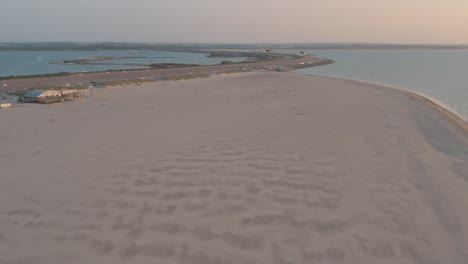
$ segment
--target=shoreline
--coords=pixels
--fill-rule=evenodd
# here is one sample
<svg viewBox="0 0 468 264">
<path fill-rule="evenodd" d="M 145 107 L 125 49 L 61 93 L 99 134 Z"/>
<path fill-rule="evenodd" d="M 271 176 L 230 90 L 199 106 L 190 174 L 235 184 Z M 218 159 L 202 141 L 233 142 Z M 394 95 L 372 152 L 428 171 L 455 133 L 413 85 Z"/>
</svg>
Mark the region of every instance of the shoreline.
<svg viewBox="0 0 468 264">
<path fill-rule="evenodd" d="M 414 96 L 421 100 L 425 102 L 438 112 L 442 114 L 446 118 L 461 129 L 468 135 L 468 121 L 465 121 L 461 116 L 438 100 L 427 95 L 410 90 L 406 90 L 402 88 L 392 87 L 388 87 L 386 88 L 394 89 L 398 90 L 411 96 Z"/>
<path fill-rule="evenodd" d="M 437 99 L 425 94 L 411 90 L 400 87 L 391 86 L 386 84 L 354 79 L 344 78 L 324 75 L 314 74 L 308 74 L 296 73 L 301 75 L 314 76 L 329 79 L 339 80 L 351 83 L 358 84 L 380 88 L 396 90 L 406 95 L 413 96 L 429 105 L 433 109 L 441 114 L 459 128 L 462 129 L 468 136 L 468 120 L 464 120 L 464 117 Z"/>
<path fill-rule="evenodd" d="M 139 68 L 124 69 L 126 68 L 118 69 L 101 70 L 91 71 L 68 71 L 51 73 L 35 74 L 0 76 L 0 81 L 20 80 L 27 79 L 36 79 L 54 77 L 93 74 L 112 72 L 114 73 L 123 72 L 149 70 L 159 70 L 165 68 L 155 67 L 151 65 L 174 65 L 172 66 L 183 65 L 176 68 L 188 68 L 212 66 L 220 66 L 224 64 L 221 62 L 217 64 L 195 64 L 173 63 L 162 63 L 144 64 L 132 63 L 126 64 L 104 63 L 94 63 L 94 61 L 100 61 L 103 57 L 98 57 L 94 59 L 89 59 L 65 60 L 61 62 L 50 62 L 50 64 L 67 65 L 69 61 L 74 65 L 101 65 L 134 66 Z M 228 63 L 231 65 L 236 65 L 252 63 L 259 63 L 275 61 L 294 60 L 303 58 L 303 56 L 290 54 L 284 54 L 272 53 L 267 56 L 273 56 L 266 59 L 258 58 L 258 52 L 251 52 L 249 57 L 247 54 L 244 54 L 248 60 Z M 209 58 L 224 58 L 228 60 L 237 57 L 226 57 L 218 56 L 213 52 L 205 55 Z M 152 58 L 150 57 L 133 57 L 129 56 L 128 58 Z M 279 59 L 278 56 L 282 56 L 287 57 Z M 113 60 L 120 57 L 110 57 Z M 250 61 L 248 59 L 252 56 L 254 59 Z M 159 57 L 162 58 L 175 58 L 173 57 Z M 124 55 L 122 58 L 126 58 Z M 172 67 L 168 67 L 167 69 Z"/>
<path fill-rule="evenodd" d="M 300 59 L 308 58 L 318 59 L 304 64 L 298 63 L 292 66 L 294 69 L 293 73 L 295 74 L 309 76 L 316 76 L 322 78 L 339 80 L 357 84 L 360 84 L 389 89 L 393 89 L 408 95 L 413 96 L 431 106 L 431 108 L 437 111 L 459 128 L 463 130 L 468 136 L 468 120 L 465 120 L 463 116 L 437 99 L 423 93 L 422 93 L 401 87 L 391 86 L 386 84 L 362 80 L 323 75 L 315 74 L 305 74 L 294 71 L 302 68 L 322 66 L 336 62 L 330 59 L 313 56 L 306 56 Z M 132 69 L 130 70 L 117 70 L 103 71 L 80 73 L 79 72 L 67 73 L 67 75 L 63 76 L 52 74 L 52 77 L 47 74 L 32 78 L 8 79 L 4 81 L 18 81 L 36 79 L 42 79 L 58 77 L 62 78 L 87 75 L 112 73 L 120 73 L 150 71 L 161 71 L 161 69 Z M 259 61 L 250 63 L 233 63 L 228 66 L 241 66 L 245 64 L 255 65 L 256 64 L 262 64 L 266 62 L 273 62 L 296 61 L 301 59 L 292 60 Z M 224 66 L 221 64 L 217 64 L 215 65 L 202 65 L 195 67 L 185 67 L 173 69 L 165 69 L 168 70 L 191 70 L 199 68 L 210 68 L 218 66 Z M 242 73 L 237 71 L 225 71 L 219 70 L 219 74 L 229 74 Z M 13 92 L 18 91 L 21 89 L 11 90 L 12 91 L 7 90 L 2 92 Z M 250 69 L 255 71 L 262 70 L 260 69 Z M 210 73 L 207 77 L 213 77 Z M 123 81 L 131 81 L 131 79 Z M 0 86 L 0 93 L 2 90 Z"/>
<path fill-rule="evenodd" d="M 241 69 L 253 70 L 266 69 L 268 68 L 275 69 L 289 68 L 294 69 L 319 66 L 334 63 L 334 61 L 329 59 L 312 56 L 305 56 L 297 59 L 283 59 L 251 62 L 227 64 L 205 65 L 194 67 L 188 67 L 165 69 L 144 69 L 122 70 L 95 72 L 81 73 L 67 73 L 63 76 L 50 76 L 27 78 L 9 79 L 0 81 L 0 92 L 12 92 L 20 90 L 32 89 L 47 86 L 63 86 L 94 82 L 118 81 L 142 79 L 158 79 L 173 75 L 189 74 L 208 73 L 216 73 L 234 71 Z"/>
<path fill-rule="evenodd" d="M 381 83 L 372 82 L 363 80 L 352 79 L 339 77 L 315 74 L 305 74 L 292 71 L 295 74 L 307 76 L 314 76 L 329 79 L 339 80 L 351 83 L 388 89 L 396 90 L 404 94 L 415 97 L 419 100 L 424 102 L 441 114 L 456 126 L 464 131 L 464 133 L 468 135 L 468 120 L 465 120 L 463 116 L 440 101 L 439 100 L 428 95 L 401 87 L 392 86 Z M 313 67 L 331 64 L 335 62 L 334 60 L 312 56 L 311 57 L 319 60 L 305 65 L 301 64 L 297 64 L 295 70 L 308 67 Z M 229 74 L 243 73 L 236 71 L 219 71 L 219 75 L 224 73 Z M 126 73 L 130 70 L 115 70 L 111 73 Z M 83 74 L 77 73 L 70 73 L 67 77 L 76 76 L 80 76 Z M 106 72 L 89 72 L 85 74 L 102 74 Z M 178 68 L 181 70 L 189 70 L 194 68 L 192 67 L 185 68 Z M 221 66 L 219 65 L 208 65 L 206 66 L 195 67 L 200 68 L 211 66 Z M 149 70 L 135 69 L 129 71 L 147 71 Z M 12 79 L 15 80 L 27 80 L 31 78 L 26 78 L 24 79 Z M 47 76 L 37 78 L 50 78 Z M 255 72 L 262 69 L 254 69 Z M 208 78 L 213 77 L 209 73 Z M 257 65 L 263 62 L 256 62 Z M 18 91 L 17 89 L 10 92 Z M 235 63 L 230 66 L 236 65 Z M 179 79 L 174 81 L 180 81 Z"/>
</svg>

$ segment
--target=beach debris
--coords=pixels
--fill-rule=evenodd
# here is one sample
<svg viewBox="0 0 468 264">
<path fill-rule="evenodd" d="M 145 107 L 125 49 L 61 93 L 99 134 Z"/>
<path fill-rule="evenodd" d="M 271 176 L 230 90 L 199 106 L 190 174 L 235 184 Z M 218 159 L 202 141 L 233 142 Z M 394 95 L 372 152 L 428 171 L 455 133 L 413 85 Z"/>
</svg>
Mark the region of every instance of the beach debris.
<svg viewBox="0 0 468 264">
<path fill-rule="evenodd" d="M 12 106 L 12 104 L 10 103 L 1 103 L 0 105 L 0 109 L 11 108 Z"/>
<path fill-rule="evenodd" d="M 101 88 L 105 86 L 103 85 L 105 84 L 101 83 L 95 81 L 91 81 L 89 87 L 92 88 Z"/>
<path fill-rule="evenodd" d="M 13 104 L 17 103 L 19 98 L 18 96 L 6 93 L 0 93 L 0 103 L 5 104 L 5 103 L 9 103 L 13 105 Z"/>
</svg>

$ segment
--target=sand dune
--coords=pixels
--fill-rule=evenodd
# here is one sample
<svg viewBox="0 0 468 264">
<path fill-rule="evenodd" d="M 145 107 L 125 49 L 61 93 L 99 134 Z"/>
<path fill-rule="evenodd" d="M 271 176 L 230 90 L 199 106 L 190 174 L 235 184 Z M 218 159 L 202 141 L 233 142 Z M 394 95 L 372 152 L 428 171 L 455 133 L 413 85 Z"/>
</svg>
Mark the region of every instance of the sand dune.
<svg viewBox="0 0 468 264">
<path fill-rule="evenodd" d="M 468 263 L 468 139 L 464 132 L 416 97 L 389 89 L 339 80 L 286 73 L 259 72 L 216 76 L 209 79 L 158 83 L 135 87 L 120 87 L 98 90 L 91 96 L 82 100 L 56 105 L 25 105 L 0 112 L 0 264 L 98 263 L 191 263 L 203 264 L 242 263 L 370 263 Z"/>
</svg>

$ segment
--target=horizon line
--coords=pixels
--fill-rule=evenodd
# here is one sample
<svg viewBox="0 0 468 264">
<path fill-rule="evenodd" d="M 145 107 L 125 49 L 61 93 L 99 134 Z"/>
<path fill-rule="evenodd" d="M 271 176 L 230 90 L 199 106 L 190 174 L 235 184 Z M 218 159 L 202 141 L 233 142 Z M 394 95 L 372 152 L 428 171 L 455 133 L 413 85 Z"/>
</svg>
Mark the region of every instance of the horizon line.
<svg viewBox="0 0 468 264">
<path fill-rule="evenodd" d="M 403 46 L 468 46 L 468 43 L 459 43 L 455 44 L 441 43 L 397 43 L 375 42 L 197 42 L 195 41 L 191 42 L 187 41 L 161 42 L 135 41 L 57 41 L 0 41 L 0 44 L 69 44 L 141 44 L 164 45 L 225 45 L 263 45 L 267 44 L 284 45 L 374 45 Z"/>
</svg>

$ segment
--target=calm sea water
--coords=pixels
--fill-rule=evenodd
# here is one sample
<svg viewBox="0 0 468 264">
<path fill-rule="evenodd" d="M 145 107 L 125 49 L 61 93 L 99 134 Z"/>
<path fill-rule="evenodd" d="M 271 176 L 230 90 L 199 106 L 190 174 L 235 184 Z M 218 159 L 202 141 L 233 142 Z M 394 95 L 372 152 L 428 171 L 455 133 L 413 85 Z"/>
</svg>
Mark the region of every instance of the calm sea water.
<svg viewBox="0 0 468 264">
<path fill-rule="evenodd" d="M 28 51 L 0 52 L 0 77 L 22 75 L 46 74 L 64 72 L 81 72 L 100 71 L 122 69 L 129 69 L 146 68 L 141 66 L 107 65 L 68 65 L 54 64 L 54 62 L 60 62 L 64 60 L 72 60 L 99 57 L 148 57 L 106 61 L 110 63 L 132 63 L 141 64 L 164 63 L 190 63 L 203 65 L 216 64 L 226 60 L 237 62 L 245 60 L 247 58 L 207 58 L 206 54 L 157 51 L 132 51 L 126 50 L 124 51 Z"/>
<path fill-rule="evenodd" d="M 360 80 L 393 86 L 418 92 L 433 98 L 437 100 L 458 114 L 464 119 L 468 121 L 468 50 L 341 50 L 304 50 L 318 56 L 332 59 L 337 62 L 331 65 L 302 69 L 297 72 L 306 74 L 322 75 Z M 135 63 L 140 64 L 163 63 L 192 63 L 204 65 L 219 63 L 224 60 L 242 61 L 246 58 L 209 58 L 204 54 L 156 51 L 126 51 L 36 51 L 0 52 L 0 77 L 18 75 L 46 74 L 50 73 L 69 72 L 103 71 L 117 69 L 128 69 L 145 68 L 141 66 L 107 65 L 61 65 L 52 63 L 67 60 L 72 60 L 97 57 L 127 56 L 148 57 L 108 61 L 112 63 Z M 292 53 L 298 54 L 299 50 L 277 50 L 277 52 Z"/>
<path fill-rule="evenodd" d="M 437 100 L 455 112 L 468 122 L 468 50 L 318 50 L 316 51 L 307 51 L 319 56 L 335 60 L 336 64 L 312 68 L 300 69 L 299 73 L 339 77 L 365 81 L 393 86 L 418 92 Z M 294 53 L 297 51 L 288 51 Z"/>
</svg>

